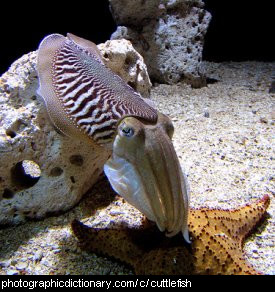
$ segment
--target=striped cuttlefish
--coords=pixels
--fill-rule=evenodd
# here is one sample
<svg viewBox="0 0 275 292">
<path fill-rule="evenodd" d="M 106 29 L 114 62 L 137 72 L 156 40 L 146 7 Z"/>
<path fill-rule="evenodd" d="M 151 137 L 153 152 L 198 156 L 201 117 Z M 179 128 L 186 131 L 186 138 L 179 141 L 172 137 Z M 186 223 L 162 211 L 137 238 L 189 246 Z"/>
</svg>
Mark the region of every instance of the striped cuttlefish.
<svg viewBox="0 0 275 292">
<path fill-rule="evenodd" d="M 96 45 L 92 42 L 68 33 L 66 37 L 59 34 L 53 34 L 44 38 L 39 46 L 37 68 L 39 80 L 38 94 L 44 99 L 50 119 L 59 132 L 73 139 L 78 139 L 91 144 L 95 147 L 102 147 L 111 150 L 111 156 L 104 165 L 104 171 L 113 189 L 127 201 L 139 210 L 150 220 L 156 223 L 157 227 L 168 236 L 173 236 L 181 232 L 185 240 L 189 243 L 188 227 L 189 189 L 186 177 L 183 173 L 177 156 L 171 140 L 174 130 L 171 120 L 165 115 L 157 111 L 155 107 L 144 98 L 104 64 L 101 54 Z"/>
</svg>

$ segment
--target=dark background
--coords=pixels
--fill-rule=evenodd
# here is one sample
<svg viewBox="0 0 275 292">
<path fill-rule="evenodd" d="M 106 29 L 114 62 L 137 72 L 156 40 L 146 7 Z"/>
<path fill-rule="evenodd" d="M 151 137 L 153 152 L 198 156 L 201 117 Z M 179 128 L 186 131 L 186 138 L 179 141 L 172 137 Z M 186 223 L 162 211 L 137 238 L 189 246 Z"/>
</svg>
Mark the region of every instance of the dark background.
<svg viewBox="0 0 275 292">
<path fill-rule="evenodd" d="M 0 22 L 1 28 L 0 41 L 0 74 L 6 71 L 12 62 L 19 58 L 24 54 L 37 49 L 39 43 L 47 34 L 56 33 L 67 34 L 65 33 L 70 32 L 98 43 L 103 42 L 110 38 L 111 33 L 115 31 L 116 26 L 109 11 L 108 0 L 72 1 L 67 1 L 62 6 L 57 0 L 54 2 L 36 1 L 35 3 L 27 4 L 16 4 L 12 1 L 5 6 L 5 8 L 1 7 L 1 13 Z M 248 60 L 267 61 L 274 61 L 274 30 L 275 26 L 274 21 L 274 12 L 271 0 L 252 1 L 246 0 L 205 0 L 205 8 L 212 13 L 212 19 L 206 36 L 203 57 L 206 60 L 219 62 L 224 61 L 244 61 Z"/>
</svg>

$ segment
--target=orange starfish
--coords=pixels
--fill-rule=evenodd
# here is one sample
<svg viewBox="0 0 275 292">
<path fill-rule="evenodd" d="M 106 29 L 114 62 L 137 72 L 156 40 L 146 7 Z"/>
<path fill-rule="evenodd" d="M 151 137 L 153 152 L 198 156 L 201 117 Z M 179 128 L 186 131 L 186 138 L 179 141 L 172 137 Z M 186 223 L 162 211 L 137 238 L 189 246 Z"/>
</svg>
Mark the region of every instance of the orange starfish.
<svg viewBox="0 0 275 292">
<path fill-rule="evenodd" d="M 242 249 L 244 240 L 251 232 L 258 223 L 263 219 L 270 201 L 270 199 L 266 194 L 262 199 L 237 209 L 228 210 L 201 208 L 196 209 L 191 208 L 189 212 L 189 229 L 192 241 L 190 246 L 187 245 L 180 234 L 172 238 L 165 237 L 153 224 L 148 221 L 139 228 L 135 229 L 123 227 L 116 229 L 107 229 L 91 228 L 76 220 L 72 221 L 72 230 L 78 239 L 82 248 L 96 253 L 109 256 L 131 265 L 134 269 L 136 274 L 153 274 L 172 275 L 179 274 L 183 275 L 198 274 L 262 274 L 246 263 Z"/>
</svg>

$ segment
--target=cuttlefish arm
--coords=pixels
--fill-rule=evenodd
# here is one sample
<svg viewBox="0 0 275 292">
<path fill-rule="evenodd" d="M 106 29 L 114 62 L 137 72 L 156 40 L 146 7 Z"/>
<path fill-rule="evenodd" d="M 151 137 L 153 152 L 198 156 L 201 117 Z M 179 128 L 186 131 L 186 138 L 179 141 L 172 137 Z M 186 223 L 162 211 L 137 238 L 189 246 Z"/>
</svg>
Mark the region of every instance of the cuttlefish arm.
<svg viewBox="0 0 275 292">
<path fill-rule="evenodd" d="M 187 219 L 189 202 L 187 184 L 171 141 L 173 129 L 171 122 L 166 116 L 159 114 L 155 108 L 147 102 L 117 75 L 104 65 L 102 58 L 95 44 L 89 41 L 70 34 L 65 37 L 58 34 L 52 34 L 43 39 L 38 50 L 38 57 L 37 68 L 39 80 L 39 88 L 38 92 L 44 99 L 50 119 L 56 128 L 64 135 L 112 150 L 112 155 L 105 165 L 104 170 L 114 189 L 122 196 L 158 225 L 160 230 L 165 231 L 169 237 L 181 231 L 188 242 Z"/>
<path fill-rule="evenodd" d="M 127 200 L 131 204 L 141 211 L 147 218 L 155 222 L 161 231 L 165 231 L 167 236 L 173 236 L 181 231 L 186 241 L 189 242 L 187 223 L 187 219 L 189 206 L 189 190 L 186 178 L 183 173 L 177 156 L 171 140 L 173 132 L 173 127 L 168 117 L 159 113 L 158 117 L 158 121 L 156 125 L 152 125 L 132 117 L 128 117 L 122 120 L 118 127 L 117 135 L 114 141 L 112 157 L 105 163 L 104 170 L 114 190 Z"/>
</svg>

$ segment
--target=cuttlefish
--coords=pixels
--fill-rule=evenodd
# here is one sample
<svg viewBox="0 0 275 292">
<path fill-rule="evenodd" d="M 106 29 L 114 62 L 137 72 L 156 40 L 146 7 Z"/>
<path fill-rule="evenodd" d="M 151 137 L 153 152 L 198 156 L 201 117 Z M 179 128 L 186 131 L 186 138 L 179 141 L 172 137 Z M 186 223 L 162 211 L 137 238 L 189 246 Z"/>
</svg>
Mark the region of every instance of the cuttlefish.
<svg viewBox="0 0 275 292">
<path fill-rule="evenodd" d="M 188 228 L 189 192 L 188 184 L 171 141 L 174 129 L 171 121 L 167 116 L 157 111 L 153 104 L 145 99 L 104 64 L 102 57 L 96 45 L 92 42 L 68 33 L 66 37 L 59 34 L 52 34 L 43 39 L 39 47 L 37 68 L 39 80 L 39 87 L 38 92 L 44 99 L 50 119 L 58 131 L 69 137 L 106 149 L 110 150 L 111 155 L 104 165 L 104 171 L 113 189 L 127 201 L 139 210 L 150 220 L 156 223 L 157 227 L 169 237 L 182 232 L 184 239 L 189 242 Z"/>
</svg>

